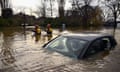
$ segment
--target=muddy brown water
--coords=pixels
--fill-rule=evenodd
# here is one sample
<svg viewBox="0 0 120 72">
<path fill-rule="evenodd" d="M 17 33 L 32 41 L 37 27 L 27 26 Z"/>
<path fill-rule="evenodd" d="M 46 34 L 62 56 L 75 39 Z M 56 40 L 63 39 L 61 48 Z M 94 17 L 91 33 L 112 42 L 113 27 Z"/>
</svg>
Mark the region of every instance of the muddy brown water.
<svg viewBox="0 0 120 72">
<path fill-rule="evenodd" d="M 118 44 L 115 49 L 109 52 L 107 51 L 97 54 L 86 59 L 80 60 L 73 59 L 62 55 L 58 53 L 52 53 L 43 49 L 42 46 L 46 43 L 51 39 L 55 37 L 61 33 L 58 29 L 53 29 L 53 37 L 49 37 L 49 38 L 45 36 L 46 34 L 43 30 L 41 36 L 34 36 L 33 32 L 32 31 L 28 29 L 24 30 L 22 28 L 16 27 L 10 27 L 8 28 L 1 28 L 0 31 L 0 72 L 119 72 L 120 70 L 119 65 L 120 67 L 120 45 L 119 47 L 120 39 L 120 33 L 119 29 L 116 30 L 116 34 L 115 37 L 118 43 Z M 75 28 L 71 29 L 71 28 L 63 32 L 70 33 L 79 33 L 84 31 L 88 31 L 103 32 L 112 34 L 112 29 L 101 28 L 99 29 L 92 29 L 92 28 L 84 30 L 79 28 Z"/>
</svg>

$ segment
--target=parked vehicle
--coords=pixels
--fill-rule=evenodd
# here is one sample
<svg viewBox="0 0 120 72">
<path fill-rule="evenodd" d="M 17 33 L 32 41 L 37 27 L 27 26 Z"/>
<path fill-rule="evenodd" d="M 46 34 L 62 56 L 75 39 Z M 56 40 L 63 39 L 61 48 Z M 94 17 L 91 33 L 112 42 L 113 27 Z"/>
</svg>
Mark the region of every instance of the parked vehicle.
<svg viewBox="0 0 120 72">
<path fill-rule="evenodd" d="M 67 34 L 61 35 L 50 41 L 43 46 L 43 48 L 45 48 L 49 50 L 54 52 L 54 51 L 64 55 L 67 56 L 79 59 L 81 58 L 85 58 L 86 57 L 97 53 L 101 51 L 107 50 L 111 50 L 112 49 L 117 45 L 116 41 L 113 36 L 105 34 L 95 33 L 83 33 L 79 34 Z"/>
</svg>

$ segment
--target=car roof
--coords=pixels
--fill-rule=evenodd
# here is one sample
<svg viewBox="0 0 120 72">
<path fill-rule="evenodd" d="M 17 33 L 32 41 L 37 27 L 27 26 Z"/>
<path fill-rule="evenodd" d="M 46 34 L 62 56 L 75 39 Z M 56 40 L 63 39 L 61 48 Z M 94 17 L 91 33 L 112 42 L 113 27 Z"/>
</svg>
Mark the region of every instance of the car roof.
<svg viewBox="0 0 120 72">
<path fill-rule="evenodd" d="M 113 36 L 108 34 L 102 33 L 68 33 L 66 34 L 62 34 L 62 36 L 74 38 L 76 38 L 89 41 L 95 40 L 95 39 L 103 37 L 111 37 Z"/>
</svg>

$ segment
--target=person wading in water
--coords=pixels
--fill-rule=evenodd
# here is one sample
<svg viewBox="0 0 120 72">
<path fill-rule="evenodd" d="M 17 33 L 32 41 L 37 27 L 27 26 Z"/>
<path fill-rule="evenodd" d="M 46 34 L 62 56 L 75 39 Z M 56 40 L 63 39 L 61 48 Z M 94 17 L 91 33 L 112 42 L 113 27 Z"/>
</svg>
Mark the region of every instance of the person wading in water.
<svg viewBox="0 0 120 72">
<path fill-rule="evenodd" d="M 47 24 L 47 28 L 46 29 L 48 39 L 49 41 L 52 37 L 52 29 L 50 24 Z"/>
<path fill-rule="evenodd" d="M 41 35 L 41 30 L 39 26 L 40 25 L 35 25 L 35 29 L 34 32 L 35 30 L 35 35 Z"/>
</svg>

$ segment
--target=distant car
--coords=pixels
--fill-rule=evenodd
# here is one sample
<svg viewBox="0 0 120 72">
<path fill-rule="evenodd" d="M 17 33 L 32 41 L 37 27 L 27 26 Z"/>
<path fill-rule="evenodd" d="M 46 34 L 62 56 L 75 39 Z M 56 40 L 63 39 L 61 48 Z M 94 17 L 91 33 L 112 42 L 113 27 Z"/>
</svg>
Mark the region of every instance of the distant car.
<svg viewBox="0 0 120 72">
<path fill-rule="evenodd" d="M 45 48 L 52 51 L 55 51 L 64 55 L 67 56 L 79 59 L 82 58 L 92 55 L 101 51 L 107 50 L 111 50 L 113 48 L 117 45 L 116 41 L 112 35 L 103 34 L 97 33 L 83 33 L 79 34 L 67 34 L 61 35 L 52 40 L 43 46 Z"/>
</svg>

